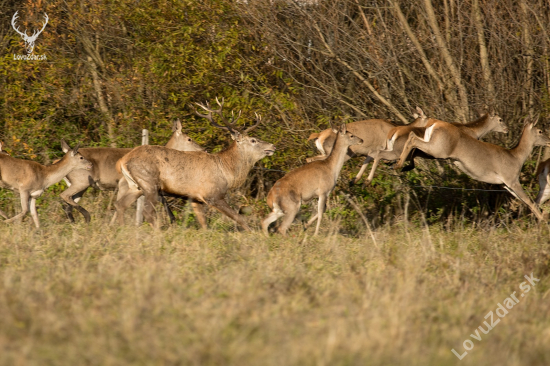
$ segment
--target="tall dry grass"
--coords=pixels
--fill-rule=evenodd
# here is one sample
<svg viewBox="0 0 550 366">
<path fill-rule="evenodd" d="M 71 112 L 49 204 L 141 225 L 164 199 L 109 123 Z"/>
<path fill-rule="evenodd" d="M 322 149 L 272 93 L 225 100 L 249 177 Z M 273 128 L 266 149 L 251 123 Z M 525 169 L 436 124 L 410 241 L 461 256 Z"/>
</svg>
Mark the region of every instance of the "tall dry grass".
<svg viewBox="0 0 550 366">
<path fill-rule="evenodd" d="M 21 225 L 0 225 L 0 365 L 449 365 L 550 365 L 550 313 L 549 298 L 550 240 L 548 227 L 526 223 L 500 228 L 422 226 L 400 224 L 378 228 L 373 235 L 351 238 L 339 235 L 337 223 L 326 220 L 324 234 L 316 239 L 295 230 L 293 237 L 285 238 L 219 230 L 203 231 L 173 227 L 157 231 L 148 227 L 107 228 L 104 218 L 94 220 L 91 225 L 59 223 L 43 218 L 44 227 L 37 231 L 29 220 Z M 488 335 L 477 341 L 468 336 L 485 321 L 484 316 L 513 292 L 531 271 L 540 281 Z M 464 339 L 472 339 L 475 346 L 461 362 L 451 352 L 452 347 L 462 353 Z"/>
</svg>

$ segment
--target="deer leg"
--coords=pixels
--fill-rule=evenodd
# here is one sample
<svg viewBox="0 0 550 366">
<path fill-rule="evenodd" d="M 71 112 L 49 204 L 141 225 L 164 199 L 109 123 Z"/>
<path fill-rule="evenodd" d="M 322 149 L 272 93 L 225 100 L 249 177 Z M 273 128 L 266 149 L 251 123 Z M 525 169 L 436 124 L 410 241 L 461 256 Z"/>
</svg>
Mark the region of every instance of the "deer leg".
<svg viewBox="0 0 550 366">
<path fill-rule="evenodd" d="M 87 182 L 78 184 L 78 182 L 73 184 L 68 188 L 60 194 L 60 196 L 64 202 L 63 203 L 64 209 L 67 216 L 69 220 L 73 223 L 75 222 L 74 217 L 72 213 L 74 207 L 83 215 L 86 222 L 89 223 L 90 221 L 90 215 L 87 210 L 86 210 L 79 205 L 78 202 L 85 192 L 90 185 Z"/>
<path fill-rule="evenodd" d="M 415 148 L 422 148 L 421 144 L 425 145 L 425 144 L 424 140 L 422 140 L 413 132 L 411 132 L 407 141 L 404 146 L 403 150 L 397 163 L 394 167 L 394 169 L 398 169 L 402 168 L 404 163 L 412 150 Z"/>
<path fill-rule="evenodd" d="M 403 167 L 401 171 L 404 172 L 410 171 L 414 169 L 415 168 L 415 164 L 414 160 L 417 155 L 418 157 L 418 150 L 416 149 L 412 149 L 411 152 L 407 158 L 408 162 L 409 160 L 409 165 Z"/>
<path fill-rule="evenodd" d="M 539 185 L 539 192 L 536 198 L 535 203 L 540 206 L 550 198 L 550 184 L 549 180 L 550 176 L 548 173 L 548 168 L 545 168 L 538 177 Z"/>
<path fill-rule="evenodd" d="M 285 215 L 281 224 L 277 230 L 281 235 L 286 236 L 287 231 L 293 222 L 296 216 L 300 209 L 300 204 L 299 203 L 295 204 L 294 204 L 289 207 L 285 207 L 284 213 Z"/>
<path fill-rule="evenodd" d="M 30 213 L 36 227 L 38 229 L 40 228 L 40 224 L 36 207 L 36 198 L 32 197 L 31 196 L 30 203 Z"/>
<path fill-rule="evenodd" d="M 208 228 L 207 226 L 207 222 L 206 217 L 204 212 L 205 206 L 205 204 L 201 202 L 191 200 L 191 205 L 198 221 L 202 228 L 206 230 Z"/>
<path fill-rule="evenodd" d="M 22 208 L 22 212 L 18 214 L 11 218 L 4 221 L 6 223 L 10 223 L 21 219 L 28 213 L 29 209 L 29 203 L 30 195 L 28 191 L 20 190 L 20 200 Z"/>
<path fill-rule="evenodd" d="M 358 173 L 354 179 L 350 182 L 350 185 L 357 184 L 359 180 L 360 180 L 366 169 L 368 165 L 373 159 L 371 156 L 367 156 L 363 162 L 361 167 Z"/>
<path fill-rule="evenodd" d="M 279 218 L 285 215 L 283 211 L 281 210 L 277 204 L 273 204 L 273 209 L 271 213 L 263 219 L 261 223 L 262 229 L 262 230 L 267 237 L 269 233 L 268 229 L 270 224 L 274 222 Z"/>
<path fill-rule="evenodd" d="M 374 178 L 374 174 L 379 164 L 380 160 L 380 158 L 378 157 L 376 157 L 373 162 L 373 164 L 371 168 L 371 170 L 368 177 L 367 178 L 364 182 L 364 186 L 365 186 L 371 182 L 372 182 L 373 178 Z"/>
<path fill-rule="evenodd" d="M 142 184 L 142 188 L 144 192 L 145 200 L 143 212 L 144 219 L 151 223 L 151 224 L 155 225 L 156 219 L 156 212 L 155 205 L 158 201 L 158 190 L 154 187 L 144 187 Z"/>
<path fill-rule="evenodd" d="M 306 230 L 312 223 L 316 221 L 318 217 L 318 213 L 317 213 L 313 216 L 312 216 L 304 226 L 304 230 Z"/>
<path fill-rule="evenodd" d="M 318 210 L 317 217 L 318 215 L 316 229 L 314 235 L 314 236 L 318 235 L 319 230 L 321 222 L 322 216 L 324 213 L 326 209 L 326 203 L 327 197 L 326 195 L 323 195 L 319 196 L 318 206 Z"/>
<path fill-rule="evenodd" d="M 542 214 L 538 208 L 533 202 L 527 195 L 524 191 L 520 183 L 515 181 L 512 185 L 505 184 L 505 188 L 512 194 L 526 204 L 540 221 L 544 219 Z"/>
<path fill-rule="evenodd" d="M 160 199 L 167 214 L 169 217 L 171 225 L 172 224 L 176 221 L 175 217 L 170 208 L 167 201 L 165 196 L 162 194 L 162 190 L 160 196 L 159 194 L 159 199 Z"/>
<path fill-rule="evenodd" d="M 124 214 L 125 210 L 139 198 L 143 193 L 143 192 L 136 187 L 134 188 L 128 188 L 124 195 L 118 198 L 116 204 L 115 202 L 116 213 L 112 221 L 112 223 L 116 217 L 118 219 L 119 225 L 124 225 Z M 120 195 L 120 190 L 119 193 Z"/>
<path fill-rule="evenodd" d="M 311 157 L 306 159 L 306 162 L 309 163 L 314 161 L 323 160 L 327 158 L 327 155 L 319 155 L 317 156 Z"/>
<path fill-rule="evenodd" d="M 208 204 L 214 207 L 224 214 L 229 217 L 235 221 L 243 228 L 247 231 L 251 231 L 250 227 L 249 227 L 244 218 L 231 208 L 223 198 L 215 200 L 209 201 Z"/>
</svg>

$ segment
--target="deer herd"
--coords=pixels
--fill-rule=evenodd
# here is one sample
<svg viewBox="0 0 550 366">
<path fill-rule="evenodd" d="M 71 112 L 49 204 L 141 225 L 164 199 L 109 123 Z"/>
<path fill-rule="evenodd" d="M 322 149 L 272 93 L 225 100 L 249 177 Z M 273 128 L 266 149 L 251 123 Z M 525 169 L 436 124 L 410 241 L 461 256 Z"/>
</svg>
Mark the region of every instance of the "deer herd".
<svg viewBox="0 0 550 366">
<path fill-rule="evenodd" d="M 183 132 L 181 121 L 174 122 L 172 136 L 165 146 L 146 145 L 133 148 L 72 148 L 62 141 L 63 158 L 46 167 L 34 161 L 15 158 L 4 151 L 0 141 L 0 187 L 15 191 L 20 195 L 21 212 L 10 218 L 0 209 L 0 214 L 7 223 L 21 220 L 29 211 L 36 227 L 40 226 L 35 200 L 50 186 L 64 180 L 69 187 L 60 194 L 67 217 L 74 223 L 73 209 L 77 210 L 89 223 L 92 215 L 78 202 L 89 187 L 116 192 L 116 212 L 110 223 L 124 224 L 124 211 L 140 197 L 144 196 L 144 218 L 154 225 L 162 211 L 157 209 L 158 202 L 162 201 L 172 223 L 175 219 L 166 202 L 166 196 L 186 197 L 190 202 L 201 228 L 207 228 L 205 205 L 213 207 L 236 222 L 243 230 L 251 230 L 245 219 L 224 200 L 228 192 L 242 186 L 255 163 L 264 157 L 273 155 L 276 149 L 274 145 L 247 134 L 260 125 L 261 117 L 257 114 L 255 123 L 247 128 L 236 126 L 241 114 L 232 113 L 229 121 L 223 110 L 224 101 L 216 100 L 218 108 L 214 109 L 208 104 L 195 104 L 207 113 L 203 114 L 193 108 L 196 115 L 206 119 L 211 125 L 229 132 L 234 143 L 220 153 L 209 153 Z M 321 154 L 308 159 L 306 164 L 291 171 L 273 185 L 267 196 L 267 204 L 271 211 L 261 222 L 262 231 L 268 236 L 270 225 L 279 219 L 283 218 L 276 231 L 285 236 L 303 204 L 318 197 L 317 213 L 309 220 L 306 227 L 316 221 L 315 235 L 318 234 L 327 199 L 336 184 L 344 163 L 349 159 L 360 156 L 364 159 L 361 168 L 351 184 L 358 183 L 370 162 L 374 162 L 364 184 L 371 183 L 380 160 L 396 162 L 394 168 L 414 169 L 414 159 L 419 157 L 429 159 L 451 159 L 458 168 L 472 178 L 486 183 L 501 184 L 511 193 L 526 204 L 539 220 L 544 220 L 539 206 L 550 198 L 550 159 L 539 164 L 536 174 L 541 189 L 534 203 L 525 192 L 519 182 L 520 170 L 535 146 L 550 146 L 550 139 L 531 121 L 525 123 L 518 145 L 511 150 L 479 140 L 490 132 L 508 133 L 508 129 L 501 118 L 492 111 L 469 123 L 451 123 L 427 117 L 418 106 L 412 123 L 399 127 L 385 120 L 374 119 L 342 124 L 339 128 L 333 127 L 310 136 Z"/>
</svg>

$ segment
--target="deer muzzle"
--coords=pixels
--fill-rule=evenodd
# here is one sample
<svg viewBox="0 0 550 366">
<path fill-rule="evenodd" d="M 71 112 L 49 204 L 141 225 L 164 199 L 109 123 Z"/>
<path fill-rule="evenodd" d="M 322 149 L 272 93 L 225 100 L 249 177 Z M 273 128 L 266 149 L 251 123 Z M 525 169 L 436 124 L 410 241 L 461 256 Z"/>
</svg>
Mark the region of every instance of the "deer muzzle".
<svg viewBox="0 0 550 366">
<path fill-rule="evenodd" d="M 276 149 L 277 148 L 273 145 L 271 145 L 271 148 L 267 149 L 264 150 L 266 154 L 266 156 L 272 156 L 274 153 Z"/>
</svg>

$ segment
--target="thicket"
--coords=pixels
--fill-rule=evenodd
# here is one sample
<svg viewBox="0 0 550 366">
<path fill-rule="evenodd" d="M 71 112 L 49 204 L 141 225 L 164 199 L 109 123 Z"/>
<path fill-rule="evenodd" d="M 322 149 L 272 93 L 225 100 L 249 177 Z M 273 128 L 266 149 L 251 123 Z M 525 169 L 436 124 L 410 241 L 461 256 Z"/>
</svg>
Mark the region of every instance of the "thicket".
<svg viewBox="0 0 550 366">
<path fill-rule="evenodd" d="M 287 170 L 300 165 L 316 151 L 305 142 L 310 133 L 329 127 L 329 121 L 348 122 L 371 118 L 389 118 L 398 123 L 409 122 L 414 106 L 421 106 L 429 116 L 451 121 L 468 121 L 492 107 L 509 124 L 511 132 L 506 136 L 489 136 L 488 141 L 507 146 L 515 145 L 525 118 L 534 116 L 545 129 L 550 107 L 550 6 L 546 0 L 386 1 L 343 0 L 339 1 L 241 1 L 220 0 L 202 1 L 168 0 L 77 1 L 16 1 L 0 0 L 0 138 L 11 155 L 48 163 L 60 155 L 60 139 L 89 146 L 134 146 L 140 143 L 140 130 L 147 127 L 152 133 L 151 144 L 165 144 L 173 120 L 180 117 L 189 135 L 212 151 L 218 151 L 229 143 L 227 135 L 194 116 L 188 104 L 225 98 L 227 110 L 243 110 L 243 121 L 252 122 L 255 111 L 264 117 L 263 127 L 254 131 L 257 136 L 278 146 L 276 156 L 262 160 L 240 193 L 253 199 L 263 199 L 271 184 Z M 424 162 L 417 171 L 400 175 L 388 167 L 381 167 L 372 186 L 348 189 L 347 181 L 357 170 L 358 160 L 347 164 L 334 200 L 344 202 L 339 209 L 353 220 L 359 217 L 337 192 L 351 192 L 369 219 L 380 220 L 421 211 L 428 220 L 446 219 L 451 214 L 476 219 L 490 213 L 497 217 L 509 211 L 512 202 L 507 193 L 428 188 L 432 186 L 492 189 L 499 188 L 474 182 L 445 162 Z M 47 12 L 50 21 L 37 41 L 34 53 L 47 55 L 47 61 L 15 61 L 13 55 L 24 53 L 22 38 L 12 29 L 11 18 L 18 11 L 20 29 L 36 29 Z M 523 171 L 522 180 L 528 190 L 535 189 L 533 170 L 545 154 L 537 149 Z"/>
</svg>

